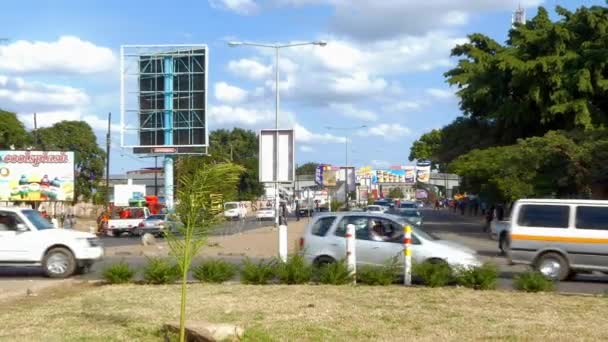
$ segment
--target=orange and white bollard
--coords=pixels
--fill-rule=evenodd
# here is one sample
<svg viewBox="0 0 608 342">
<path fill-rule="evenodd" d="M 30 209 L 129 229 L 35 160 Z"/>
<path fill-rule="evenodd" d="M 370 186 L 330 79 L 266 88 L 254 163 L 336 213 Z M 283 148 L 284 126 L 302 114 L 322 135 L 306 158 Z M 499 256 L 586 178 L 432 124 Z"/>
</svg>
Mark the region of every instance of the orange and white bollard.
<svg viewBox="0 0 608 342">
<path fill-rule="evenodd" d="M 404 237 L 403 241 L 404 245 L 404 285 L 408 286 L 411 285 L 411 270 L 412 266 L 411 255 L 412 227 L 409 225 L 404 225 Z"/>
<path fill-rule="evenodd" d="M 346 228 L 346 255 L 347 265 L 351 275 L 353 276 L 353 283 L 356 284 L 356 249 L 355 230 L 355 226 L 352 224 L 348 224 Z"/>
</svg>

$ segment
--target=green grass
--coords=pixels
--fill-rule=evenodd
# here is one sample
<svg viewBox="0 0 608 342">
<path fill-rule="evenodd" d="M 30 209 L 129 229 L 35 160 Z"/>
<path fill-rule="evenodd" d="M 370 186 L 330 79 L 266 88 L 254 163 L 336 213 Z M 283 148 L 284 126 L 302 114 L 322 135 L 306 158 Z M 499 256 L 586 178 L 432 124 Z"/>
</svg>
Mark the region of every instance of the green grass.
<svg viewBox="0 0 608 342">
<path fill-rule="evenodd" d="M 487 340 L 580 340 L 597 341 L 608 340 L 608 330 L 588 328 L 604 326 L 608 311 L 605 298 L 595 297 L 496 291 L 475 291 L 464 288 L 438 288 L 391 286 L 280 285 L 262 286 L 223 284 L 190 284 L 188 288 L 188 321 L 203 320 L 218 323 L 236 324 L 245 328 L 245 341 L 402 341 L 406 335 L 408 340 L 464 341 Z M 61 286 L 52 291 L 2 304 L 0 341 L 164 341 L 159 331 L 164 323 L 177 321 L 179 314 L 180 285 L 142 285 L 129 284 L 105 286 Z"/>
</svg>

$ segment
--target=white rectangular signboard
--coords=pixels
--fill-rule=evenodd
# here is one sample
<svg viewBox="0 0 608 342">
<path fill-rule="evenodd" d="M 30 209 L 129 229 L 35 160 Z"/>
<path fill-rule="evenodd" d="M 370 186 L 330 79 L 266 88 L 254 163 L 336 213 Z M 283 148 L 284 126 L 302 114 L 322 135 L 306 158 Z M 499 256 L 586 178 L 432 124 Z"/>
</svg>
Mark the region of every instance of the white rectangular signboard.
<svg viewBox="0 0 608 342">
<path fill-rule="evenodd" d="M 267 129 L 260 132 L 259 141 L 259 176 L 261 182 L 271 182 L 290 183 L 294 181 L 295 175 L 295 170 L 294 161 L 295 157 L 294 148 L 294 131 L 291 129 L 284 129 L 274 130 Z M 278 165 L 278 177 L 277 174 L 277 163 Z M 278 144 L 275 143 L 278 137 Z"/>
</svg>

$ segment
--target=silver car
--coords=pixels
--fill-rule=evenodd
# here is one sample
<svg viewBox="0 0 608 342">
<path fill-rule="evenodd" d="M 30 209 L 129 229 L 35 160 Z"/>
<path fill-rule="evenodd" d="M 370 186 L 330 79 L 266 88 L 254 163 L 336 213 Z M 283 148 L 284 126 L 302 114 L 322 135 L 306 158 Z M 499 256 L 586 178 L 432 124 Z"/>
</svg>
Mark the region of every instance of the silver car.
<svg viewBox="0 0 608 342">
<path fill-rule="evenodd" d="M 418 226 L 422 226 L 423 222 L 423 219 L 421 213 L 416 209 L 404 209 L 401 208 L 397 209 L 391 209 L 385 213 L 389 214 L 402 217 L 408 221 L 412 224 Z"/>
<path fill-rule="evenodd" d="M 301 253 L 308 262 L 318 265 L 344 259 L 346 255 L 346 226 L 352 223 L 355 227 L 357 265 L 382 265 L 396 256 L 403 262 L 403 226 L 410 223 L 401 217 L 381 213 L 334 212 L 321 214 L 315 217 L 307 227 L 300 241 Z M 415 262 L 434 261 L 432 262 L 442 261 L 454 266 L 472 267 L 482 265 L 474 251 L 457 243 L 438 239 L 438 238 L 413 226 L 412 239 L 412 258 Z"/>
</svg>

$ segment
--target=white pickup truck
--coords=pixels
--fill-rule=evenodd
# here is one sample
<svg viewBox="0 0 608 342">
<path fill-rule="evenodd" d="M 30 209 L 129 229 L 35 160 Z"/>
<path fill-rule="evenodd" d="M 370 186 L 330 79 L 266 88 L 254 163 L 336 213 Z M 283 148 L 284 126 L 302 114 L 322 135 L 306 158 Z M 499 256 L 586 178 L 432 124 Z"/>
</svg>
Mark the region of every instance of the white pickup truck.
<svg viewBox="0 0 608 342">
<path fill-rule="evenodd" d="M 136 235 L 137 228 L 144 220 L 150 216 L 149 208 L 145 207 L 126 207 L 128 208 L 123 208 L 118 212 L 114 212 L 112 218 L 108 220 L 106 231 L 106 235 L 110 235 L 116 237 L 120 237 L 125 233 L 129 233 L 129 235 Z M 125 218 L 120 218 L 120 212 L 127 213 L 129 217 Z"/>
<path fill-rule="evenodd" d="M 11 207 L 0 207 L 0 266 L 17 267 L 42 267 L 46 275 L 53 278 L 63 278 L 68 277 L 77 272 L 84 272 L 96 261 L 103 257 L 104 251 L 99 238 L 92 234 L 68 229 L 62 229 L 54 228 L 52 224 L 41 216 L 39 212 L 31 209 Z"/>
</svg>

